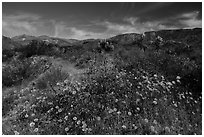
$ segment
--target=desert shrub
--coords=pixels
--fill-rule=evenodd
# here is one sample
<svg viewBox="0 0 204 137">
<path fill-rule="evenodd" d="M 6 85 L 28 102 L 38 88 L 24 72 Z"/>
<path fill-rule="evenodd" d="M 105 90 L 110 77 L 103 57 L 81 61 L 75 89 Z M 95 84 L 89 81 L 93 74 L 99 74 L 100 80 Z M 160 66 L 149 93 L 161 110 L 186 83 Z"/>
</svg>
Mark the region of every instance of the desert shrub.
<svg viewBox="0 0 204 137">
<path fill-rule="evenodd" d="M 16 104 L 15 105 L 15 100 L 19 97 L 15 94 L 15 92 L 16 94 L 19 89 L 18 85 L 17 87 L 9 88 L 3 88 L 2 93 L 3 91 L 2 100 L 2 117 L 6 116 L 7 113 L 14 108 Z"/>
<path fill-rule="evenodd" d="M 40 76 L 36 81 L 35 84 L 36 82 L 36 87 L 41 90 L 44 89 L 46 89 L 48 85 L 56 85 L 56 83 L 64 81 L 68 76 L 68 74 L 67 73 L 62 71 L 61 68 L 53 67 L 51 68 Z"/>
<path fill-rule="evenodd" d="M 47 59 L 48 58 L 42 57 L 35 57 L 37 56 L 29 58 L 25 58 L 21 60 L 15 57 L 10 61 L 4 64 L 3 68 L 2 69 L 2 82 L 3 86 L 7 86 L 8 87 L 16 85 L 22 84 L 22 82 L 28 80 L 30 81 L 37 77 L 39 75 L 43 73 L 49 68 L 50 64 Z"/>
<path fill-rule="evenodd" d="M 2 62 L 4 62 L 8 60 L 14 56 L 15 55 L 15 51 L 13 50 L 4 49 L 3 51 L 2 49 Z"/>
<path fill-rule="evenodd" d="M 27 74 L 25 74 L 27 69 L 29 65 L 29 61 L 28 63 L 27 60 L 20 61 L 15 59 L 14 59 L 8 64 L 4 65 L 4 67 L 2 69 L 2 82 L 3 86 L 8 86 L 6 87 L 12 86 L 16 84 L 22 83 L 21 82 L 25 76 Z"/>
<path fill-rule="evenodd" d="M 88 62 L 92 59 L 93 59 L 95 54 L 92 52 L 86 52 L 84 53 L 79 57 L 78 58 L 75 62 L 75 66 L 80 69 L 88 67 L 87 66 Z"/>
</svg>

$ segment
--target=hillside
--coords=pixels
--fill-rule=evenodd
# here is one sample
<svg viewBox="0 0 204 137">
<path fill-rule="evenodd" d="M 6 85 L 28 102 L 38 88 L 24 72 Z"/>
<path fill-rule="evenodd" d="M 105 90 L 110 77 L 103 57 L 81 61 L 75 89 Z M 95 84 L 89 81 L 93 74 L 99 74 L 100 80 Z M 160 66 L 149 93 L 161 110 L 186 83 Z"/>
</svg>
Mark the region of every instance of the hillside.
<svg viewBox="0 0 204 137">
<path fill-rule="evenodd" d="M 2 103 L 2 128 L 3 134 L 52 135 L 66 135 L 70 134 L 85 135 L 146 135 L 173 135 L 182 134 L 186 135 L 193 134 L 202 134 L 202 29 L 197 28 L 193 29 L 166 30 L 146 32 L 142 34 L 131 33 L 118 35 L 107 39 L 94 39 L 80 40 L 55 38 L 43 35 L 38 37 L 23 35 L 17 36 L 12 38 L 2 37 L 3 44 L 2 49 Z"/>
<path fill-rule="evenodd" d="M 58 44 L 60 46 L 71 46 L 71 44 L 78 41 L 79 40 L 71 39 L 63 39 L 59 38 L 51 37 L 45 35 L 37 36 L 39 37 L 33 36 L 31 36 L 23 34 L 23 35 L 12 37 L 11 39 L 15 42 L 21 43 L 21 45 L 25 45 L 29 44 L 32 40 L 41 41 L 43 41 L 47 43 Z"/>
</svg>

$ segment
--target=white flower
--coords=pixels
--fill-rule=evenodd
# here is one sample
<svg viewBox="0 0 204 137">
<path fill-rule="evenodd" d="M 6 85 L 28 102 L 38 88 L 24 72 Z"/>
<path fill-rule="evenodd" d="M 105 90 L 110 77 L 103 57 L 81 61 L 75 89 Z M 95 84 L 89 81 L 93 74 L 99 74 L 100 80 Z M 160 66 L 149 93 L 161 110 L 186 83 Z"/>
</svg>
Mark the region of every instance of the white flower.
<svg viewBox="0 0 204 137">
<path fill-rule="evenodd" d="M 177 80 L 178 83 L 180 83 L 180 80 Z"/>
<path fill-rule="evenodd" d="M 73 95 L 77 93 L 76 92 L 75 89 L 72 93 Z"/>
<path fill-rule="evenodd" d="M 101 119 L 101 117 L 97 117 L 97 120 L 100 121 Z"/>
<path fill-rule="evenodd" d="M 170 128 L 169 127 L 165 127 L 165 131 L 170 132 Z"/>
<path fill-rule="evenodd" d="M 154 132 L 155 132 L 155 127 L 154 126 L 150 126 L 151 131 Z"/>
<path fill-rule="evenodd" d="M 132 113 L 130 112 L 128 112 L 128 115 L 132 115 Z"/>
<path fill-rule="evenodd" d="M 157 124 L 157 121 L 155 120 L 152 122 L 155 124 Z"/>
<path fill-rule="evenodd" d="M 34 121 L 33 123 L 32 121 L 30 124 L 30 127 L 34 127 L 35 125 Z"/>
<path fill-rule="evenodd" d="M 78 119 L 77 124 L 80 124 L 82 122 L 79 120 Z"/>
<path fill-rule="evenodd" d="M 153 103 L 154 104 L 156 105 L 157 103 L 158 102 L 154 100 Z"/>
<path fill-rule="evenodd" d="M 77 120 L 77 117 L 73 117 L 73 120 Z"/>
<path fill-rule="evenodd" d="M 173 84 L 175 84 L 175 81 L 172 81 Z"/>
<path fill-rule="evenodd" d="M 38 128 L 36 128 L 35 127 L 34 132 L 38 132 Z"/>
<path fill-rule="evenodd" d="M 176 79 L 181 79 L 181 77 L 179 76 L 177 76 Z"/>
<path fill-rule="evenodd" d="M 62 112 L 62 111 L 61 107 L 58 111 L 58 112 Z"/>
<path fill-rule="evenodd" d="M 66 126 L 65 131 L 68 131 L 70 129 L 67 127 Z"/>
<path fill-rule="evenodd" d="M 66 83 L 68 83 L 70 81 L 66 79 L 66 80 L 63 81 Z"/>
<path fill-rule="evenodd" d="M 14 132 L 15 135 L 19 135 L 19 132 L 15 131 Z"/>
<path fill-rule="evenodd" d="M 65 116 L 64 119 L 67 120 L 68 120 L 68 116 Z"/>
<path fill-rule="evenodd" d="M 36 118 L 33 120 L 36 122 L 39 120 Z"/>
<path fill-rule="evenodd" d="M 28 116 L 28 114 L 26 114 L 25 117 L 26 119 Z"/>
<path fill-rule="evenodd" d="M 145 118 L 144 120 L 147 124 L 148 123 L 148 119 Z"/>
<path fill-rule="evenodd" d="M 124 125 L 122 125 L 122 128 L 126 128 L 126 126 Z"/>
</svg>

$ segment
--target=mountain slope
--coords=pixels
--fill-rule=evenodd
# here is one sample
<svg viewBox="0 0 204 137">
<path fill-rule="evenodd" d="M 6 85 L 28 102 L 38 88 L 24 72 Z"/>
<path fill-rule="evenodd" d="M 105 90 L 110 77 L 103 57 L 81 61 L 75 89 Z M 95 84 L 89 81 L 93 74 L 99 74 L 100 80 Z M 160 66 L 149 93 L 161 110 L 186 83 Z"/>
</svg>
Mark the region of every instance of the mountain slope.
<svg viewBox="0 0 204 137">
<path fill-rule="evenodd" d="M 28 37 L 29 44 L 20 47 L 15 49 L 3 50 L 3 57 L 7 56 L 2 63 L 2 120 L 3 134 L 53 135 L 68 135 L 72 134 L 89 135 L 103 135 L 107 134 L 132 135 L 153 135 L 202 134 L 202 39 L 201 35 L 202 29 L 190 29 L 188 30 L 167 30 L 148 32 L 141 34 L 132 33 L 130 34 L 123 34 L 106 39 L 91 39 L 74 42 L 71 46 L 62 46 L 56 42 L 59 38 L 52 38 L 48 36 L 41 36 L 33 40 L 33 37 Z M 19 36 L 15 41 L 21 41 L 25 36 Z M 7 42 L 11 39 L 5 39 Z"/>
</svg>

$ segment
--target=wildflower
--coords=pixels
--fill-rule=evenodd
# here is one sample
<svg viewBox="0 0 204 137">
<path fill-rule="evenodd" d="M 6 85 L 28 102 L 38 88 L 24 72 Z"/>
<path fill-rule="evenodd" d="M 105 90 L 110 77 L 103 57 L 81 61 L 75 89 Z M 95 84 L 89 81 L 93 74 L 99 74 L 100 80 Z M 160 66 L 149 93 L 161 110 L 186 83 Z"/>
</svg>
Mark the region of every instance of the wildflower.
<svg viewBox="0 0 204 137">
<path fill-rule="evenodd" d="M 58 112 L 62 112 L 62 111 L 61 107 L 58 111 Z"/>
<path fill-rule="evenodd" d="M 87 126 L 87 124 L 85 123 L 83 123 L 82 128 L 86 128 Z"/>
<path fill-rule="evenodd" d="M 119 115 L 122 113 L 119 111 L 116 113 Z"/>
<path fill-rule="evenodd" d="M 33 120 L 36 122 L 39 120 L 36 118 Z"/>
<path fill-rule="evenodd" d="M 178 80 L 182 78 L 179 76 L 177 76 L 176 79 L 178 79 Z"/>
<path fill-rule="evenodd" d="M 69 82 L 66 78 L 66 80 L 64 80 L 64 83 L 68 83 Z"/>
<path fill-rule="evenodd" d="M 152 132 L 156 132 L 155 129 L 155 127 L 154 126 L 150 126 L 150 128 Z"/>
<path fill-rule="evenodd" d="M 169 127 L 165 127 L 165 131 L 170 132 L 170 128 Z"/>
<path fill-rule="evenodd" d="M 73 117 L 73 120 L 77 120 L 77 117 Z"/>
<path fill-rule="evenodd" d="M 175 81 L 172 81 L 173 84 L 175 84 Z"/>
<path fill-rule="evenodd" d="M 76 92 L 75 89 L 72 93 L 73 95 L 77 93 Z"/>
<path fill-rule="evenodd" d="M 171 82 L 167 82 L 167 86 L 168 85 L 172 86 L 172 83 Z"/>
<path fill-rule="evenodd" d="M 128 112 L 128 115 L 132 115 L 132 113 L 130 112 Z"/>
<path fill-rule="evenodd" d="M 26 114 L 25 117 L 26 119 L 28 116 L 28 114 Z"/>
<path fill-rule="evenodd" d="M 67 120 L 68 120 L 68 116 L 65 116 L 64 119 Z"/>
<path fill-rule="evenodd" d="M 113 111 L 117 111 L 117 108 L 114 108 Z"/>
<path fill-rule="evenodd" d="M 34 132 L 38 132 L 38 128 L 36 128 L 35 127 Z"/>
<path fill-rule="evenodd" d="M 14 132 L 15 135 L 19 135 L 19 132 L 15 131 Z"/>
<path fill-rule="evenodd" d="M 68 131 L 70 129 L 67 127 L 66 126 L 65 131 Z"/>
<path fill-rule="evenodd" d="M 156 105 L 157 103 L 158 102 L 154 100 L 153 103 L 154 104 Z"/>
<path fill-rule="evenodd" d="M 85 123 L 86 125 L 85 121 L 82 121 L 83 126 Z"/>
<path fill-rule="evenodd" d="M 79 120 L 78 119 L 77 124 L 80 124 L 82 122 Z"/>
<path fill-rule="evenodd" d="M 30 127 L 34 127 L 35 125 L 34 121 L 33 123 L 32 121 L 30 124 Z"/>
<path fill-rule="evenodd" d="M 97 117 L 97 120 L 100 121 L 101 119 L 101 117 Z"/>
<path fill-rule="evenodd" d="M 145 123 L 148 123 L 148 119 L 146 118 L 144 119 Z"/>
<path fill-rule="evenodd" d="M 52 105 L 54 103 L 52 102 L 48 102 L 48 105 Z"/>
<path fill-rule="evenodd" d="M 110 109 L 109 112 L 110 113 L 114 112 L 114 110 L 112 109 Z"/>
<path fill-rule="evenodd" d="M 140 98 L 136 99 L 136 103 L 137 103 L 141 100 L 139 99 Z"/>
<path fill-rule="evenodd" d="M 122 125 L 122 128 L 128 128 L 124 125 Z"/>
<path fill-rule="evenodd" d="M 134 129 L 137 129 L 138 128 L 134 123 L 133 125 Z"/>
</svg>

